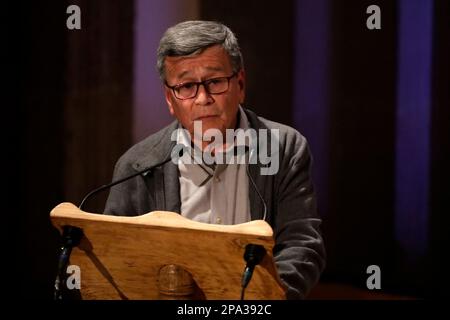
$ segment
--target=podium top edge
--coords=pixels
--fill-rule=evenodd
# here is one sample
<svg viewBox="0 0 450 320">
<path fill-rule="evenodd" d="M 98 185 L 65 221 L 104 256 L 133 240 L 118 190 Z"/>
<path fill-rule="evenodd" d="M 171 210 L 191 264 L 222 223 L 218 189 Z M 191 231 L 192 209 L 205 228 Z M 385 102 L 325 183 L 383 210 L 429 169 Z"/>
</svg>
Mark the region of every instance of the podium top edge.
<svg viewBox="0 0 450 320">
<path fill-rule="evenodd" d="M 52 222 L 57 228 L 67 224 L 65 220 L 70 219 L 72 225 L 77 226 L 77 222 L 92 221 L 112 223 L 116 223 L 156 227 L 171 227 L 175 228 L 217 232 L 249 235 L 261 237 L 273 237 L 273 230 L 267 222 L 262 220 L 255 220 L 241 224 L 229 225 L 218 225 L 199 222 L 188 219 L 175 212 L 165 211 L 154 211 L 137 216 L 117 216 L 93 213 L 83 211 L 73 204 L 68 202 L 63 202 L 51 210 L 50 215 Z"/>
</svg>

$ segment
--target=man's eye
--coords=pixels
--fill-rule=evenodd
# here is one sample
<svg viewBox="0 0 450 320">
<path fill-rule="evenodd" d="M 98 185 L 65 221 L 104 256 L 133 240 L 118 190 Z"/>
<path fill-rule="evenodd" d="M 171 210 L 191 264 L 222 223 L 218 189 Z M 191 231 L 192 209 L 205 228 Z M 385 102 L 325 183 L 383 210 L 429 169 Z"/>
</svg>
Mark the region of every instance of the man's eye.
<svg viewBox="0 0 450 320">
<path fill-rule="evenodd" d="M 213 84 L 214 85 L 219 84 L 223 82 L 223 79 L 211 79 L 209 82 L 209 84 Z"/>
<path fill-rule="evenodd" d="M 193 89 L 191 88 L 195 87 L 195 83 L 185 83 L 187 84 L 180 85 L 179 89 Z"/>
</svg>

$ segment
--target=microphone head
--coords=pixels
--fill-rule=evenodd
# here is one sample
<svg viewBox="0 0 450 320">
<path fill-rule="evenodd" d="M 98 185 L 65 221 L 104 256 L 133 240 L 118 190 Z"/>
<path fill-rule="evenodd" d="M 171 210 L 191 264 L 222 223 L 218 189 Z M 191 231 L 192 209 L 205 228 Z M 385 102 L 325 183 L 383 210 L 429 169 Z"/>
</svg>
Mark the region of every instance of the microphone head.
<svg viewBox="0 0 450 320">
<path fill-rule="evenodd" d="M 244 256 L 245 261 L 249 264 L 251 264 L 254 266 L 260 263 L 266 253 L 266 249 L 262 245 L 248 244 L 245 249 Z"/>
<path fill-rule="evenodd" d="M 62 240 L 64 244 L 64 245 L 72 247 L 77 246 L 80 242 L 81 238 L 83 237 L 83 233 L 82 229 L 68 225 L 67 225 L 63 227 Z"/>
</svg>

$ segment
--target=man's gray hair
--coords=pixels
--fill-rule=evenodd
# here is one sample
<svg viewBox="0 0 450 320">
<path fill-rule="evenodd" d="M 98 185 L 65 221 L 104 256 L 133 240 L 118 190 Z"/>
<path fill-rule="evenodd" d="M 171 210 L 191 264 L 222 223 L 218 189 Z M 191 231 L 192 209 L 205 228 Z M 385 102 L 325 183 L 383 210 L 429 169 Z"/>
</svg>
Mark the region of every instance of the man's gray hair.
<svg viewBox="0 0 450 320">
<path fill-rule="evenodd" d="M 234 72 L 237 72 L 243 68 L 243 58 L 236 38 L 232 31 L 226 26 L 218 22 L 210 21 L 185 21 L 169 28 L 164 34 L 160 41 L 157 53 L 157 67 L 161 80 L 165 81 L 165 58 L 169 56 L 185 56 L 198 54 L 208 47 L 218 44 L 222 46 L 229 55 L 231 64 Z"/>
</svg>

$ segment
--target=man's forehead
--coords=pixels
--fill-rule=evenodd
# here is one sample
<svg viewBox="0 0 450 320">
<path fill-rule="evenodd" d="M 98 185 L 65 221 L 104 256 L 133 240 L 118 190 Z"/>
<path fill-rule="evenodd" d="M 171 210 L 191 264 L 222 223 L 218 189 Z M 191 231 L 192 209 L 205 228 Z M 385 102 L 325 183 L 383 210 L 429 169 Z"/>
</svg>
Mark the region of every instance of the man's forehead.
<svg viewBox="0 0 450 320">
<path fill-rule="evenodd" d="M 231 65 L 229 57 L 225 50 L 220 46 L 215 46 L 206 49 L 198 54 L 186 56 L 166 57 L 165 62 L 166 72 L 177 78 L 181 78 L 185 76 L 188 76 L 198 71 L 207 72 L 211 73 L 216 72 L 228 71 L 231 67 Z"/>
<path fill-rule="evenodd" d="M 215 67 L 213 66 L 202 66 L 201 69 L 202 69 L 206 72 L 212 72 L 210 73 L 217 72 L 226 71 L 226 68 L 222 65 L 220 66 Z M 178 74 L 175 74 L 176 77 L 181 78 L 187 76 L 189 76 L 193 74 L 193 70 L 189 69 L 183 69 L 179 71 Z"/>
</svg>

